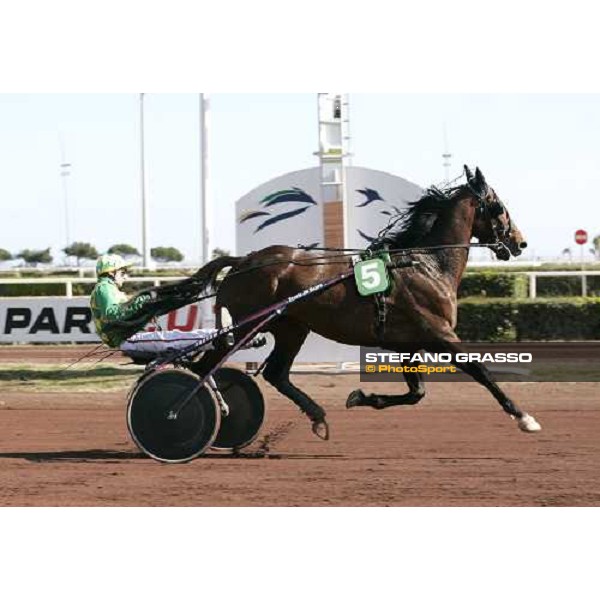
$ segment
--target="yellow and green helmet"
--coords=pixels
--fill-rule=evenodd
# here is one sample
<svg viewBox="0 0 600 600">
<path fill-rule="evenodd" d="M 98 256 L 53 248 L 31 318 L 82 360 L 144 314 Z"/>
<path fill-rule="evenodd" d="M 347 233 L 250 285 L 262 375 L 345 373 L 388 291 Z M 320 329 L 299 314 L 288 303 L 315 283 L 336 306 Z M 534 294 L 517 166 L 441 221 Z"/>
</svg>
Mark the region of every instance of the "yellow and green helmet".
<svg viewBox="0 0 600 600">
<path fill-rule="evenodd" d="M 128 268 L 133 265 L 118 254 L 106 254 L 99 257 L 96 264 L 96 273 L 97 277 L 113 273 L 119 270 Z"/>
</svg>

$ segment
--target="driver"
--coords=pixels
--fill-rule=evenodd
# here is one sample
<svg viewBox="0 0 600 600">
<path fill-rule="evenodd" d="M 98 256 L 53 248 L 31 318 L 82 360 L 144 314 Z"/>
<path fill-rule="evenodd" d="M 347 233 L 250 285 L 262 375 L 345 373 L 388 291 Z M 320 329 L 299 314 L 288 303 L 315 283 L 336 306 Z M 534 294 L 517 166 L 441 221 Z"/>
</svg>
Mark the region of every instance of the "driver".
<svg viewBox="0 0 600 600">
<path fill-rule="evenodd" d="M 90 305 L 96 330 L 103 342 L 112 348 L 119 348 L 126 354 L 134 358 L 151 355 L 155 356 L 167 350 L 184 348 L 195 344 L 203 338 L 217 331 L 216 329 L 198 329 L 190 332 L 172 331 L 141 332 L 129 337 L 118 327 L 110 326 L 121 321 L 133 321 L 143 315 L 145 305 L 156 298 L 156 291 L 143 292 L 130 300 L 122 288 L 127 276 L 127 271 L 132 265 L 124 260 L 120 255 L 106 254 L 97 259 L 96 269 L 97 281 L 90 298 Z M 267 344 L 264 334 L 258 334 L 243 348 L 254 348 Z M 207 343 L 205 349 L 211 348 L 213 344 Z"/>
<path fill-rule="evenodd" d="M 90 305 L 96 330 L 103 342 L 112 348 L 118 347 L 125 339 L 125 335 L 116 328 L 111 328 L 110 325 L 115 322 L 129 320 L 141 315 L 142 309 L 152 299 L 152 293 L 137 296 L 131 300 L 122 290 L 123 285 L 127 276 L 127 271 L 132 265 L 124 260 L 121 256 L 114 254 L 107 254 L 99 257 L 96 264 L 97 283 L 92 292 L 90 299 Z"/>
</svg>

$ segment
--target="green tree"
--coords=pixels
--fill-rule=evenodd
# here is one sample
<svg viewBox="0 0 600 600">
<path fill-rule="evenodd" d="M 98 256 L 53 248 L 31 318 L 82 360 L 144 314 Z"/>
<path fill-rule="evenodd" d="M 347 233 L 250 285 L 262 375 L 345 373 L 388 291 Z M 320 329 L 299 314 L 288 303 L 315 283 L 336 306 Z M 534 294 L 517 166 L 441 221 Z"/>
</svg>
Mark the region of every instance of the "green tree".
<svg viewBox="0 0 600 600">
<path fill-rule="evenodd" d="M 230 251 L 226 250 L 217 247 L 215 248 L 214 248 L 212 252 L 211 259 L 215 259 L 219 257 L 226 256 L 230 256 Z"/>
<path fill-rule="evenodd" d="M 75 257 L 77 261 L 77 265 L 79 266 L 81 259 L 88 259 L 92 260 L 97 258 L 99 254 L 95 247 L 89 243 L 81 242 L 74 242 L 67 247 L 62 250 L 67 256 L 71 257 Z"/>
<path fill-rule="evenodd" d="M 31 266 L 35 266 L 39 264 L 47 264 L 52 263 L 53 259 L 50 253 L 50 248 L 43 250 L 34 250 L 26 249 L 20 252 L 16 257 L 22 259 L 27 265 Z"/>
<path fill-rule="evenodd" d="M 184 256 L 180 251 L 173 247 L 158 247 L 154 248 L 151 248 L 151 257 L 155 260 L 159 262 L 180 262 L 183 260 Z"/>
<path fill-rule="evenodd" d="M 0 262 L 5 261 L 11 260 L 12 258 L 12 254 L 8 251 L 2 248 L 0 248 Z"/>
<path fill-rule="evenodd" d="M 600 259 L 600 235 L 597 235 L 597 236 L 593 238 L 592 242 L 594 249 L 595 256 Z"/>
<path fill-rule="evenodd" d="M 124 243 L 112 245 L 107 251 L 107 253 L 120 255 L 124 258 L 129 257 L 141 256 L 138 250 L 134 246 Z"/>
</svg>

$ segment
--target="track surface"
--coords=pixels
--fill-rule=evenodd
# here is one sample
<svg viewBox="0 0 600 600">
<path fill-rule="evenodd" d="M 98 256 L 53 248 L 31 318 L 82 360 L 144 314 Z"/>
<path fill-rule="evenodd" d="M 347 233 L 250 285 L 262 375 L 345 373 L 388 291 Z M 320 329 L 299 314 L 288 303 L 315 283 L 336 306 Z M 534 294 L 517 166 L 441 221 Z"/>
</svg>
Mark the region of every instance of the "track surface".
<svg viewBox="0 0 600 600">
<path fill-rule="evenodd" d="M 289 402 L 259 380 L 268 402 L 268 418 L 258 439 L 238 457 L 212 453 L 184 465 L 161 465 L 141 455 L 129 437 L 125 422 L 125 394 L 61 394 L 0 391 L 0 506 L 517 506 L 600 506 L 600 383 L 506 383 L 502 387 L 543 425 L 543 432 L 533 435 L 523 434 L 483 388 L 473 383 L 439 383 L 429 385 L 427 397 L 416 407 L 396 407 L 381 412 L 366 408 L 347 410 L 343 406 L 348 393 L 360 385 L 357 375 L 294 375 L 293 380 L 326 408 L 333 438 L 325 443 L 312 435 L 308 422 Z M 57 356 L 38 348 L 7 353 L 5 348 L 0 351 L 0 361 L 57 362 Z M 394 384 L 371 384 L 368 390 L 393 392 Z M 60 352 L 61 360 L 71 353 Z"/>
</svg>

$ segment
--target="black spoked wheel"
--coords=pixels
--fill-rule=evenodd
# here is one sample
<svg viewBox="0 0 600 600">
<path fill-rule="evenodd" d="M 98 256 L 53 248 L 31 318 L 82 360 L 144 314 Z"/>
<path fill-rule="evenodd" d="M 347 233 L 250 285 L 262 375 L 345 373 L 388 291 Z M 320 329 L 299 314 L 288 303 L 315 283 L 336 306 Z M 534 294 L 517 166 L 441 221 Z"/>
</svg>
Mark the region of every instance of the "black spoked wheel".
<svg viewBox="0 0 600 600">
<path fill-rule="evenodd" d="M 213 442 L 220 426 L 220 410 L 212 391 L 206 386 L 198 386 L 199 378 L 188 371 L 169 369 L 154 373 L 141 381 L 130 395 L 127 412 L 127 423 L 131 436 L 141 450 L 156 460 L 173 463 L 186 462 L 202 454 Z"/>
<path fill-rule="evenodd" d="M 264 421 L 265 415 L 265 405 L 263 396 L 259 388 L 252 378 L 240 370 L 231 368 L 221 368 L 213 375 L 218 389 L 229 408 L 229 415 L 222 417 L 221 424 L 212 448 L 218 450 L 237 450 L 249 445 L 257 436 Z"/>
</svg>

